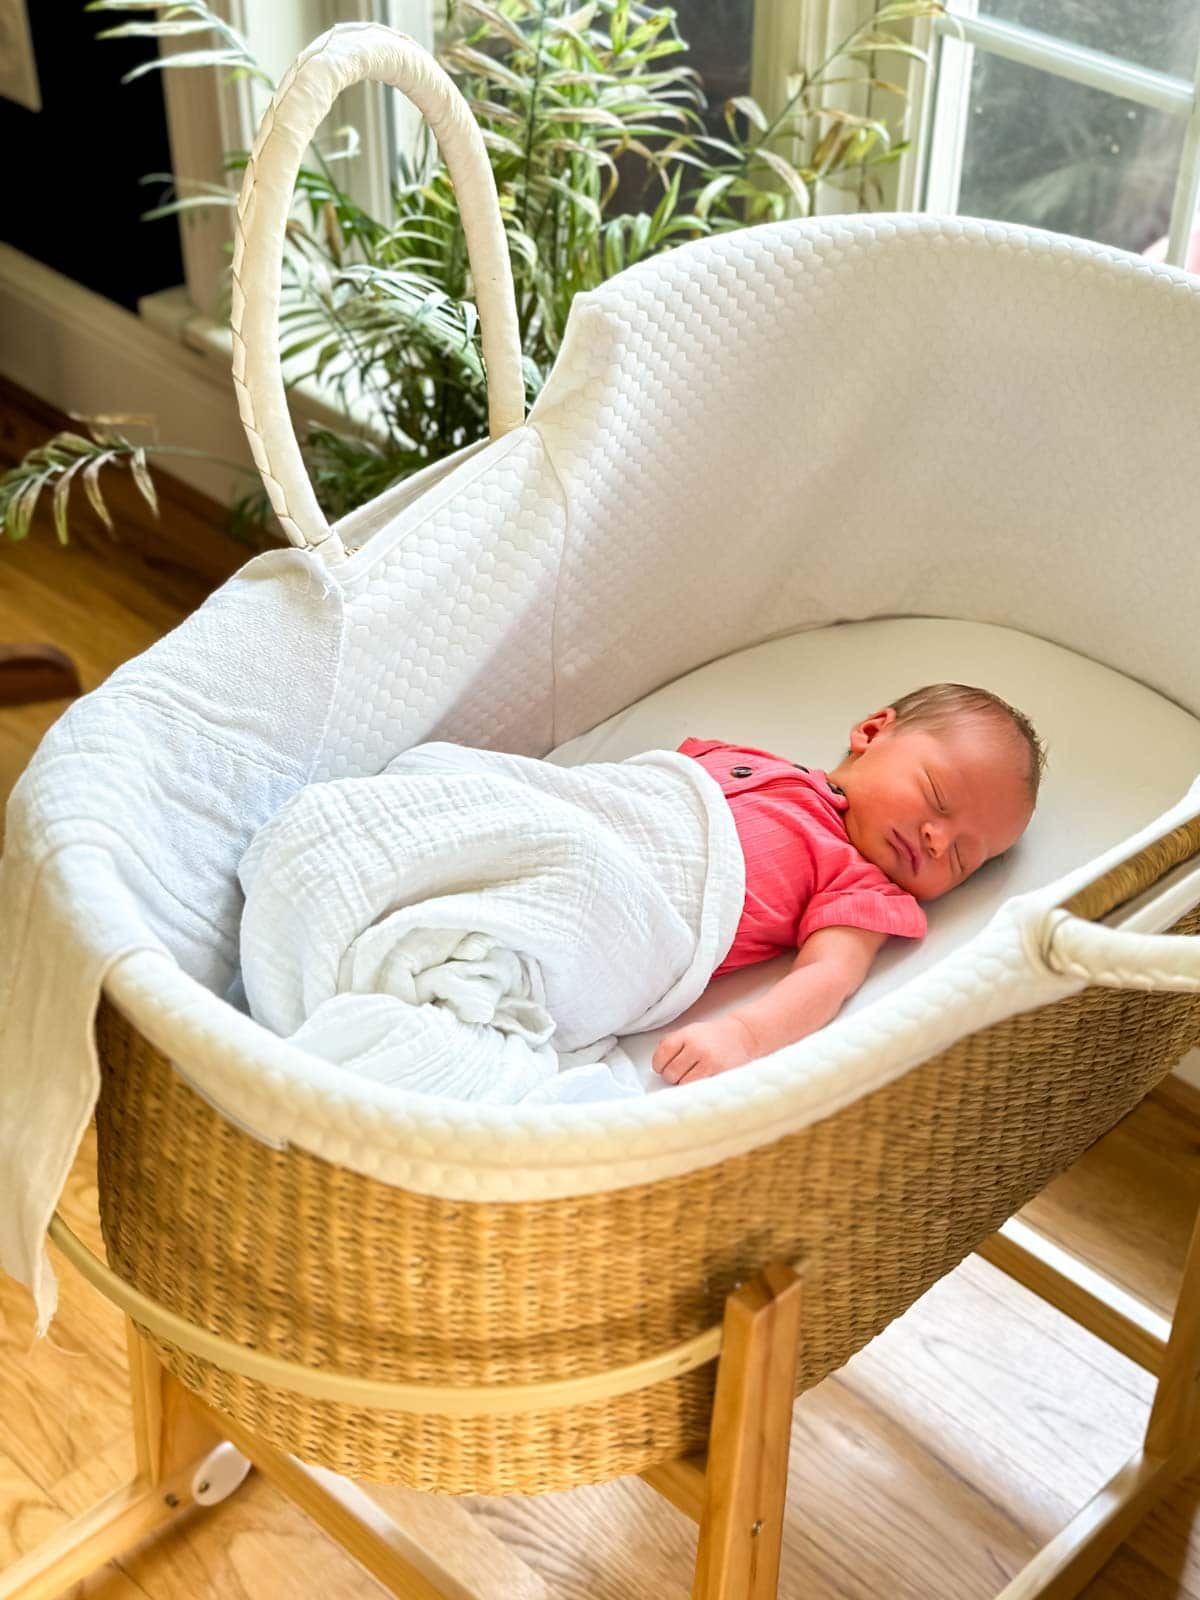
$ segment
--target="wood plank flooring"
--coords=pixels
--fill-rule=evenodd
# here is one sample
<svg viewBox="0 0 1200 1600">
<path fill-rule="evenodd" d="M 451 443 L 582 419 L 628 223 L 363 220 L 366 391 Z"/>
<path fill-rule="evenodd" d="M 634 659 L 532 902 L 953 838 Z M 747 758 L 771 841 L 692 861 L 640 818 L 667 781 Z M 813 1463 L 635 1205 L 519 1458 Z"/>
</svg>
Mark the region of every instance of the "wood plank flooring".
<svg viewBox="0 0 1200 1600">
<path fill-rule="evenodd" d="M 972 1257 L 795 1409 L 781 1600 L 986 1600 L 1099 1486 L 1138 1444 L 1153 1386 L 1148 1375 L 984 1263 Z M 0 1281 L 0 1566 L 35 1544 L 131 1472 L 122 1318 L 60 1263 L 61 1311 L 48 1341 L 35 1342 L 28 1298 L 10 1280 Z M 686 1600 L 696 1539 L 693 1526 L 638 1479 L 527 1499 L 435 1499 L 388 1487 L 371 1490 L 481 1600 Z M 1169 1081 L 1028 1209 L 1026 1218 L 1168 1314 L 1200 1190 L 1200 1094 Z M 182 519 L 203 516 L 194 496 L 173 527 L 173 553 L 157 559 L 151 533 L 117 550 L 96 539 L 61 550 L 42 526 L 24 545 L 0 544 L 0 639 L 50 639 L 76 656 L 87 688 L 178 620 L 241 553 L 211 545 L 198 571 L 179 557 Z M 231 1500 L 148 1542 L 73 1591 L 92 1600 L 365 1600 L 383 1591 L 254 1474 Z M 1144 1522 L 1085 1592 L 1090 1600 L 1200 1600 L 1199 1473 Z M 0 794 L 5 794 L 61 705 L 0 710 Z M 98 1248 L 93 1138 L 87 1136 L 63 1202 L 71 1225 Z"/>
</svg>

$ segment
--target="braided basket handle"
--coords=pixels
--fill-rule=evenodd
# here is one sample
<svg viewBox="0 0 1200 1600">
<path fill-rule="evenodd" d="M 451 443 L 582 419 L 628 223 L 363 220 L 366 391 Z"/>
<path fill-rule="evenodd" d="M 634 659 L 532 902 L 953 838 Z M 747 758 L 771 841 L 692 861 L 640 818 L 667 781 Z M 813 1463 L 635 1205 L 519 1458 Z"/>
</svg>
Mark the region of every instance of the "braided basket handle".
<svg viewBox="0 0 1200 1600">
<path fill-rule="evenodd" d="M 1200 936 L 1183 934 L 1148 934 L 1101 925 L 1070 914 L 1060 908 L 1053 912 L 1045 952 L 1049 967 L 1060 974 L 1085 978 L 1089 984 L 1114 988 L 1200 994 Z"/>
<path fill-rule="evenodd" d="M 509 255 L 493 175 L 480 130 L 464 98 L 432 56 L 408 36 L 376 23 L 343 23 L 314 40 L 288 70 L 262 120 L 246 170 L 237 208 L 232 277 L 233 372 L 239 409 L 255 462 L 287 538 L 294 544 L 317 550 L 330 565 L 346 557 L 341 540 L 329 527 L 317 503 L 288 412 L 279 354 L 278 319 L 285 231 L 296 180 L 305 151 L 341 90 L 367 78 L 403 91 L 429 123 L 452 178 L 461 213 L 477 299 L 488 385 L 490 435 L 496 438 L 523 422 L 524 400 L 520 341 Z"/>
</svg>

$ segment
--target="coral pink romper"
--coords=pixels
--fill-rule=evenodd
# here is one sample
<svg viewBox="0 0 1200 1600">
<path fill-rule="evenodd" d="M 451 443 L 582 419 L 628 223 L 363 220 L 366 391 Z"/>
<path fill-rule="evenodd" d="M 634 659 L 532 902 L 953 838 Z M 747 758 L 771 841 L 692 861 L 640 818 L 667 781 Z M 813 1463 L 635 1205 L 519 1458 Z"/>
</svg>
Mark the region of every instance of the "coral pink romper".
<svg viewBox="0 0 1200 1600">
<path fill-rule="evenodd" d="M 732 811 L 745 860 L 746 892 L 741 919 L 731 946 L 714 976 L 796 949 L 817 929 L 840 924 L 918 939 L 926 932 L 926 918 L 918 901 L 867 860 L 850 844 L 843 816 L 850 802 L 825 773 L 754 748 L 688 737 L 677 750 L 697 760 L 722 787 Z"/>
</svg>

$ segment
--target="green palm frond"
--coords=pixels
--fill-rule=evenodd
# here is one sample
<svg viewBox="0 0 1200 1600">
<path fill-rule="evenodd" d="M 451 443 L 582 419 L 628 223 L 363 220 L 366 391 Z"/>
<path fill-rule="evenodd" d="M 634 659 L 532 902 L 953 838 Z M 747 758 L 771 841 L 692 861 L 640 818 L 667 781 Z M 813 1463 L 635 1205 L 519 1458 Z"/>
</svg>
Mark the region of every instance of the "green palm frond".
<svg viewBox="0 0 1200 1600">
<path fill-rule="evenodd" d="M 85 415 L 70 412 L 71 419 L 85 424 L 90 438 L 73 431 L 62 431 L 27 453 L 17 465 L 0 476 L 0 523 L 6 536 L 17 541 L 28 536 L 35 510 L 43 491 L 50 491 L 55 532 L 61 543 L 68 543 L 68 505 L 72 488 L 80 482 L 91 506 L 111 537 L 117 537 L 115 524 L 102 496 L 99 479 L 102 469 L 128 470 L 135 485 L 156 518 L 159 513 L 157 494 L 148 466 L 148 455 L 209 456 L 204 452 L 173 446 L 134 443 L 117 429 L 122 426 L 154 427 L 154 416 L 130 413 Z M 231 469 L 254 475 L 240 464 L 228 462 Z"/>
</svg>

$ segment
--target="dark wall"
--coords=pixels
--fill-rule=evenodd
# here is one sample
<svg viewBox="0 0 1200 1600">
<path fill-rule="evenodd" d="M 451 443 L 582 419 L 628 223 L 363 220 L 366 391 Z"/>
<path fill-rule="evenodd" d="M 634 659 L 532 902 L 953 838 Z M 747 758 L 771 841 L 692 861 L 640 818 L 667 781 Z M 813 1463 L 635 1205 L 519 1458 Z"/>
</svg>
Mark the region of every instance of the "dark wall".
<svg viewBox="0 0 1200 1600">
<path fill-rule="evenodd" d="M 176 217 L 143 222 L 139 215 L 165 199 L 165 184 L 139 185 L 142 174 L 169 171 L 171 162 L 159 70 L 124 85 L 121 76 L 156 52 L 154 40 L 95 40 L 96 32 L 136 19 L 139 13 L 84 12 L 82 0 L 32 0 L 28 7 L 43 107 L 37 113 L 0 96 L 0 147 L 5 153 L 5 194 L 0 239 L 133 311 L 140 296 L 184 281 Z"/>
</svg>

